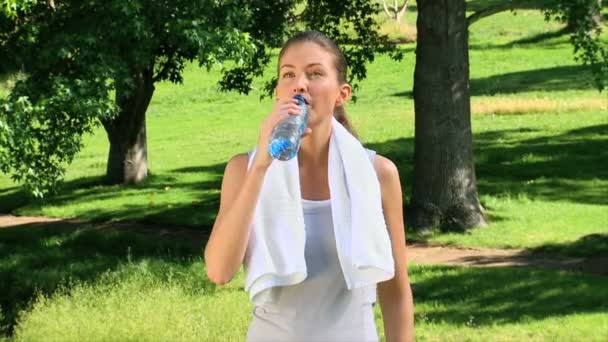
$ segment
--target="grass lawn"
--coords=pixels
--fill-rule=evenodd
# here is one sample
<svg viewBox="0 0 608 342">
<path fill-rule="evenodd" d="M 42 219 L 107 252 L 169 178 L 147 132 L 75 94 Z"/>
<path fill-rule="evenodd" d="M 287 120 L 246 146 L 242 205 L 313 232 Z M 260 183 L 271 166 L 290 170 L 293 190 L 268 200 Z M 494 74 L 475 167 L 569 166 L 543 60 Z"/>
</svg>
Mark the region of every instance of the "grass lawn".
<svg viewBox="0 0 608 342">
<path fill-rule="evenodd" d="M 572 254 L 589 253 L 568 247 L 584 238 L 608 231 L 608 169 L 600 167 L 608 157 L 608 98 L 592 88 L 589 71 L 573 62 L 571 47 L 565 36 L 552 37 L 534 44 L 524 42 L 543 33 L 560 30 L 556 23 L 545 23 L 538 12 L 521 10 L 516 17 L 506 12 L 475 24 L 471 34 L 471 83 L 474 141 L 479 192 L 491 220 L 491 227 L 465 235 L 453 234 L 432 236 L 433 241 L 471 246 L 522 247 L 564 246 L 550 250 Z M 259 101 L 261 80 L 249 96 L 217 92 L 218 71 L 207 73 L 191 65 L 186 69 L 184 85 L 159 84 L 148 113 L 148 151 L 151 177 L 139 187 L 100 186 L 99 182 L 105 171 L 108 143 L 102 128 L 86 138 L 83 150 L 68 169 L 65 186 L 59 195 L 40 201 L 28 201 L 7 176 L 0 176 L 0 212 L 59 217 L 76 217 L 94 220 L 138 220 L 175 225 L 189 225 L 208 231 L 217 212 L 221 179 L 225 163 L 232 155 L 251 149 L 257 141 L 257 128 L 271 104 L 271 99 Z M 414 62 L 414 44 L 404 45 L 405 59 L 398 63 L 381 56 L 370 66 L 367 79 L 361 84 L 357 102 L 347 107 L 364 144 L 395 160 L 400 169 L 406 202 L 411 188 L 414 120 L 412 90 Z M 605 239 L 600 235 L 591 251 L 608 252 Z"/>
<path fill-rule="evenodd" d="M 0 259 L 0 275 L 5 281 L 0 286 L 0 306 L 5 317 L 3 324 L 16 320 L 13 337 L 14 341 L 61 340 L 168 340 L 243 341 L 249 323 L 252 308 L 247 295 L 242 289 L 244 278 L 242 271 L 229 285 L 218 287 L 206 280 L 200 250 L 201 235 L 185 239 L 162 238 L 156 231 L 143 234 L 110 228 L 102 229 L 92 225 L 58 223 L 45 225 L 36 224 L 0 230 L 1 247 L 10 257 Z M 512 268 L 469 268 L 411 265 L 410 270 L 416 304 L 417 337 L 421 341 L 517 341 L 522 340 L 547 341 L 601 341 L 608 332 L 608 299 L 604 294 L 608 278 L 573 273 Z M 376 305 L 376 321 L 379 333 L 384 336 L 380 308 Z M 28 308 L 15 317 L 19 309 Z"/>
<path fill-rule="evenodd" d="M 65 186 L 57 196 L 31 202 L 6 175 L 0 175 L 0 212 L 105 221 L 135 220 L 161 224 L 169 231 L 181 225 L 198 228 L 200 236 L 181 240 L 151 233 L 141 234 L 87 224 L 28 225 L 0 230 L 0 332 L 12 331 L 14 340 L 158 340 L 242 340 L 248 324 L 251 306 L 242 288 L 242 274 L 226 287 L 217 288 L 204 278 L 204 266 L 200 256 L 205 234 L 212 225 L 219 203 L 219 189 L 225 163 L 232 155 L 251 149 L 257 140 L 257 128 L 270 107 L 271 99 L 259 100 L 261 80 L 249 96 L 217 92 L 218 70 L 209 73 L 190 65 L 185 71 L 183 85 L 158 84 L 147 118 L 150 177 L 140 187 L 99 186 L 104 173 L 109 144 L 101 127 L 85 139 L 84 148 L 68 169 Z M 516 17 L 507 12 L 473 24 L 471 35 L 471 72 L 472 116 L 479 194 L 492 224 L 466 234 L 439 234 L 429 237 L 430 241 L 467 246 L 524 247 L 568 255 L 606 255 L 608 251 L 608 168 L 604 167 L 608 154 L 608 96 L 593 89 L 589 71 L 575 63 L 567 37 L 551 34 L 561 27 L 545 21 L 536 11 L 519 11 Z M 418 340 L 426 341 L 602 340 L 608 333 L 607 279 L 579 274 L 521 269 L 473 269 L 413 265 L 410 270 L 415 292 Z M 368 69 L 368 77 L 361 85 L 357 101 L 346 108 L 365 145 L 394 160 L 400 171 L 406 202 L 411 190 L 414 115 L 412 95 L 414 44 L 405 44 L 405 60 L 396 63 L 380 56 Z M 6 95 L 12 78 L 0 79 L 0 96 Z M 376 306 L 379 332 L 383 333 L 379 310 Z M 409 13 L 406 19 L 411 24 L 414 19 Z"/>
</svg>

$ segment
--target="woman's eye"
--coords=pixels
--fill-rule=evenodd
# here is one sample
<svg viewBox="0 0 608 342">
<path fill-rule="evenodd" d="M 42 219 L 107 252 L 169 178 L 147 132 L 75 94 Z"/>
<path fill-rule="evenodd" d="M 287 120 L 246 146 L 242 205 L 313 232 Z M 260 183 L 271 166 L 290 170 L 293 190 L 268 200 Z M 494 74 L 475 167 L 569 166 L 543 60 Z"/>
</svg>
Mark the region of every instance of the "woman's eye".
<svg viewBox="0 0 608 342">
<path fill-rule="evenodd" d="M 291 72 L 287 72 L 283 74 L 282 77 L 283 78 L 290 78 L 294 77 L 294 74 Z"/>
<path fill-rule="evenodd" d="M 323 72 L 317 70 L 317 71 L 310 72 L 312 73 L 310 74 L 314 77 L 318 77 L 323 76 Z"/>
</svg>

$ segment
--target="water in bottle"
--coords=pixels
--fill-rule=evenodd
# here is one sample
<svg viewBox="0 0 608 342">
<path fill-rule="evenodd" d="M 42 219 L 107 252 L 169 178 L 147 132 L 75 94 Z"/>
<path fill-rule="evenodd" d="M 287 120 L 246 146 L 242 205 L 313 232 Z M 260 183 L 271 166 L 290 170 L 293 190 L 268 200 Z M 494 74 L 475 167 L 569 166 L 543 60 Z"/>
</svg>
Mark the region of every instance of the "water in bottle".
<svg viewBox="0 0 608 342">
<path fill-rule="evenodd" d="M 270 137 L 269 150 L 270 155 L 275 159 L 284 161 L 289 160 L 296 156 L 301 144 L 301 137 L 307 126 L 310 113 L 305 98 L 300 94 L 294 96 L 298 103 L 301 109 L 301 115 L 291 115 L 278 123 L 273 130 Z"/>
</svg>

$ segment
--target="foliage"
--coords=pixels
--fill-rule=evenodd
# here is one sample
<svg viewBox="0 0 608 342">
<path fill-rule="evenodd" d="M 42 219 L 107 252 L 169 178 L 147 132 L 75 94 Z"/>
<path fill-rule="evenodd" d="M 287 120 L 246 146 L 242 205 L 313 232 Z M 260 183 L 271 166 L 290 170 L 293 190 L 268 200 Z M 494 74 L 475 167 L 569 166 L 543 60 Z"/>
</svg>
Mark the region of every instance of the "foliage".
<svg viewBox="0 0 608 342">
<path fill-rule="evenodd" d="M 24 12 L 35 5 L 39 0 L 2 0 L 0 3 L 0 12 L 3 12 L 7 16 L 13 18 L 20 12 Z"/>
<path fill-rule="evenodd" d="M 304 2 L 299 0 L 251 1 L 240 0 L 156 1 L 145 0 L 129 1 L 83 2 L 74 0 L 57 2 L 15 1 L 6 2 L 0 15 L 0 50 L 9 52 L 6 60 L 23 67 L 26 77 L 15 86 L 8 98 L 0 101 L 0 169 L 25 186 L 37 198 L 55 189 L 67 166 L 81 147 L 81 136 L 102 119 L 113 118 L 136 87 L 137 74 L 153 74 L 153 82 L 168 80 L 180 84 L 185 63 L 195 60 L 203 67 L 222 66 L 225 74 L 219 83 L 222 89 L 249 93 L 254 78 L 261 76 L 270 59 L 271 48 L 277 46 L 298 27 L 296 20 L 304 20 L 305 25 L 324 32 L 336 39 L 354 44 L 345 50 L 352 68 L 351 81 L 361 81 L 366 75 L 366 63 L 373 61 L 374 53 L 392 52 L 396 58 L 400 54 L 375 30 L 374 9 L 368 1 L 360 0 L 342 3 L 314 0 L 308 1 L 304 13 L 296 14 L 296 8 Z M 269 82 L 266 88 L 270 90 L 273 83 Z"/>
<path fill-rule="evenodd" d="M 569 27 L 572 31 L 570 35 L 570 41 L 574 47 L 575 57 L 578 61 L 591 67 L 594 77 L 594 81 L 597 88 L 601 91 L 608 86 L 608 44 L 601 39 L 602 26 L 601 19 L 597 20 L 601 15 L 601 1 L 595 0 L 555 0 L 551 5 L 547 6 L 543 9 L 547 19 L 555 19 L 568 23 Z"/>
<path fill-rule="evenodd" d="M 579 62 L 590 67 L 592 71 L 596 88 L 601 92 L 608 84 L 608 47 L 605 40 L 602 40 L 601 34 L 604 27 L 602 16 L 602 0 L 511 0 L 505 1 L 492 2 L 480 8 L 475 3 L 475 12 L 466 19 L 470 25 L 480 19 L 500 12 L 509 10 L 515 13 L 517 9 L 528 8 L 540 9 L 544 13 L 546 21 L 555 20 L 567 24 L 565 31 L 569 32 L 571 44 L 574 48 L 575 59 Z"/>
</svg>

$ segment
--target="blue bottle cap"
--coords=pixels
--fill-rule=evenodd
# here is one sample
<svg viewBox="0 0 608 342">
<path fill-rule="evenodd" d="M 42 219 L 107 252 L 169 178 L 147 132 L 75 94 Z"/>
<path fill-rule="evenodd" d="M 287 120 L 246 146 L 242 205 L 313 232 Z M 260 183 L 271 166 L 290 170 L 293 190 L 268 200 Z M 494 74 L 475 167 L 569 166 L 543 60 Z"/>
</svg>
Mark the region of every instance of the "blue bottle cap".
<svg viewBox="0 0 608 342">
<path fill-rule="evenodd" d="M 307 100 L 305 98 L 302 94 L 298 94 L 293 97 L 293 98 L 297 100 L 299 103 L 300 104 L 308 104 Z"/>
</svg>

